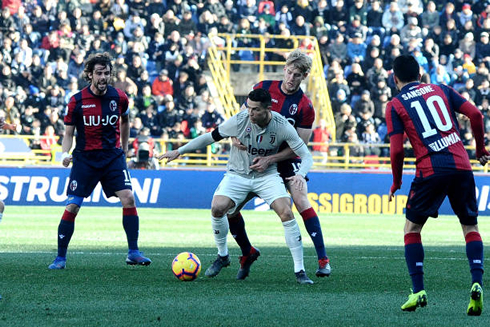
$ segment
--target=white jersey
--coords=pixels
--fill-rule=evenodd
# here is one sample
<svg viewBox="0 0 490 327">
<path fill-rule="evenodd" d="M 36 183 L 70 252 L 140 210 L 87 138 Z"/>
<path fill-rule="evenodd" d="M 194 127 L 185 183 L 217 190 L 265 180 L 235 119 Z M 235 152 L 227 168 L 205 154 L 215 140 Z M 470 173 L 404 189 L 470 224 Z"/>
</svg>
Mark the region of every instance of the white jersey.
<svg viewBox="0 0 490 327">
<path fill-rule="evenodd" d="M 247 147 L 246 151 L 240 150 L 236 147 L 232 146 L 227 166 L 228 171 L 245 176 L 256 177 L 271 174 L 277 174 L 277 164 L 271 164 L 265 171 L 260 173 L 249 168 L 256 157 L 262 157 L 272 155 L 277 153 L 281 144 L 285 141 L 296 154 L 304 153 L 304 150 L 309 153 L 304 143 L 292 125 L 279 113 L 271 111 L 272 118 L 267 126 L 263 128 L 251 122 L 249 117 L 248 110 L 243 110 L 218 126 L 219 134 L 223 137 L 237 137 L 241 143 Z"/>
</svg>

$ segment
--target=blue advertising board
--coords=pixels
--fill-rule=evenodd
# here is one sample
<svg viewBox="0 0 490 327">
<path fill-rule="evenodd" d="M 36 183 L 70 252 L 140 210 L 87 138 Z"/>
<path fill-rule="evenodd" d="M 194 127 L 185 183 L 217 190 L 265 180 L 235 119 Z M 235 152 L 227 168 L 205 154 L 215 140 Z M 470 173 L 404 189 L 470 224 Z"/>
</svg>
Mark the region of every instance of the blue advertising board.
<svg viewBox="0 0 490 327">
<path fill-rule="evenodd" d="M 308 196 L 314 209 L 320 213 L 403 214 L 413 173 L 404 173 L 402 189 L 397 192 L 394 201 L 389 202 L 388 193 L 392 180 L 390 172 L 374 171 L 328 171 L 309 173 Z M 224 170 L 163 169 L 158 171 L 150 170 L 131 170 L 131 176 L 133 189 L 138 207 L 169 208 L 186 208 L 209 209 L 214 191 L 223 177 Z M 64 206 L 66 199 L 65 191 L 68 185 L 69 169 L 61 168 L 0 168 L 0 198 L 8 205 L 57 205 Z M 477 198 L 480 215 L 490 215 L 490 174 L 475 174 Z M 115 198 L 106 198 L 99 183 L 91 196 L 84 200 L 84 205 L 97 206 L 119 206 L 119 200 Z M 247 205 L 245 209 L 267 210 L 268 206 L 260 199 L 255 199 Z M 440 214 L 453 214 L 449 204 L 446 200 L 440 210 Z"/>
</svg>

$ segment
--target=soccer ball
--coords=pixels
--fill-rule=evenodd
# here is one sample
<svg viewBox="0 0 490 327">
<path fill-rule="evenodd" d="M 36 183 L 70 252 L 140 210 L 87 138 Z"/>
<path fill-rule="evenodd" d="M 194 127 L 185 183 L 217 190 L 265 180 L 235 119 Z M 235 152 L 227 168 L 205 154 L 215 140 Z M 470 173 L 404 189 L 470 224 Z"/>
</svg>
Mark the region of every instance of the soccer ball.
<svg viewBox="0 0 490 327">
<path fill-rule="evenodd" d="M 182 252 L 175 257 L 172 263 L 172 271 L 175 276 L 180 280 L 185 281 L 191 281 L 197 278 L 201 270 L 201 264 L 199 258 L 194 254 L 190 252 Z"/>
</svg>

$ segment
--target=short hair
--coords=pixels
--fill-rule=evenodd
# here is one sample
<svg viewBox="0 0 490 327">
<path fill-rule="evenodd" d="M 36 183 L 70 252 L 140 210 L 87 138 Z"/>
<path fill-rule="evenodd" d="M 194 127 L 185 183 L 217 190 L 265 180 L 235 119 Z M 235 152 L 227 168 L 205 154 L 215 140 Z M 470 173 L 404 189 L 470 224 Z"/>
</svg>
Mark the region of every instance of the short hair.
<svg viewBox="0 0 490 327">
<path fill-rule="evenodd" d="M 272 105 L 271 95 L 268 90 L 260 88 L 258 88 L 253 90 L 248 94 L 248 98 L 252 101 L 260 102 L 262 106 L 266 108 Z"/>
<path fill-rule="evenodd" d="M 399 81 L 407 83 L 408 82 L 418 81 L 420 74 L 420 68 L 418 63 L 415 58 L 411 55 L 399 55 L 394 61 L 393 66 L 394 74 Z"/>
<path fill-rule="evenodd" d="M 307 54 L 303 52 L 299 49 L 296 49 L 290 53 L 286 61 L 286 66 L 292 66 L 298 69 L 304 74 L 309 73 L 311 69 L 312 65 L 312 60 Z"/>
<path fill-rule="evenodd" d="M 105 52 L 101 53 L 94 53 L 90 55 L 89 56 L 85 63 L 85 65 L 83 75 L 84 79 L 88 81 L 89 82 L 91 82 L 91 80 L 88 75 L 88 74 L 93 73 L 94 70 L 96 65 L 99 65 L 108 66 L 112 75 L 113 70 L 112 59 L 109 53 L 108 52 Z"/>
</svg>

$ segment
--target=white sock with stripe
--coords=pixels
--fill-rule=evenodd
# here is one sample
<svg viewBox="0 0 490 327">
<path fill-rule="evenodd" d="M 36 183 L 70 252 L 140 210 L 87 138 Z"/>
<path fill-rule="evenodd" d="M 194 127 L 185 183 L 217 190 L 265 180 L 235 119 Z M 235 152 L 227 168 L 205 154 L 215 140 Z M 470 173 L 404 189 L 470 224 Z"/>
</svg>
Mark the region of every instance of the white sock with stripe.
<svg viewBox="0 0 490 327">
<path fill-rule="evenodd" d="M 300 230 L 296 220 L 294 219 L 289 221 L 283 222 L 284 229 L 285 233 L 285 239 L 290 251 L 293 258 L 294 266 L 294 272 L 298 272 L 302 270 L 305 270 L 304 266 L 303 255 L 303 247 Z"/>
<path fill-rule="evenodd" d="M 227 234 L 229 229 L 229 225 L 228 220 L 226 215 L 220 218 L 212 217 L 212 226 L 215 242 L 218 249 L 218 255 L 223 256 L 228 255 L 227 238 Z"/>
</svg>

